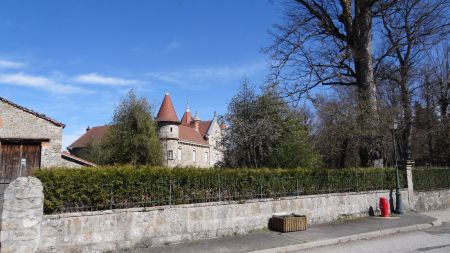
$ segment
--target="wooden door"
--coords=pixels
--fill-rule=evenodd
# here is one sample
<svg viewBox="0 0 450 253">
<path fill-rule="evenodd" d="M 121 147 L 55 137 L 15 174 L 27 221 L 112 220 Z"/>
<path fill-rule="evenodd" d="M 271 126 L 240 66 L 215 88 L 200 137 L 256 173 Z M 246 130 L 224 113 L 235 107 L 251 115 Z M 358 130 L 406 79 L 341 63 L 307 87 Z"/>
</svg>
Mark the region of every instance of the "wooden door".
<svg viewBox="0 0 450 253">
<path fill-rule="evenodd" d="M 33 168 L 40 168 L 41 148 L 40 143 L 26 143 L 16 142 L 6 143 L 2 142 L 0 148 L 0 183 L 8 183 L 18 177 L 23 176 L 27 176 L 31 175 Z"/>
</svg>

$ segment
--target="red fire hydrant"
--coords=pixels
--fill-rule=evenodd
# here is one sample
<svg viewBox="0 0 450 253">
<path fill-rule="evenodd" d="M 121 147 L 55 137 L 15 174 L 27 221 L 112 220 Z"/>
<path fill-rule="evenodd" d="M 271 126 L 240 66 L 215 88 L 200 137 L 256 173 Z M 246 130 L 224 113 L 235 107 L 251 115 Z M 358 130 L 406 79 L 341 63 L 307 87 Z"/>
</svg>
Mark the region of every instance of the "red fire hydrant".
<svg viewBox="0 0 450 253">
<path fill-rule="evenodd" d="M 380 197 L 379 201 L 379 205 L 382 217 L 389 217 L 390 211 L 389 207 L 389 203 L 386 197 Z"/>
</svg>

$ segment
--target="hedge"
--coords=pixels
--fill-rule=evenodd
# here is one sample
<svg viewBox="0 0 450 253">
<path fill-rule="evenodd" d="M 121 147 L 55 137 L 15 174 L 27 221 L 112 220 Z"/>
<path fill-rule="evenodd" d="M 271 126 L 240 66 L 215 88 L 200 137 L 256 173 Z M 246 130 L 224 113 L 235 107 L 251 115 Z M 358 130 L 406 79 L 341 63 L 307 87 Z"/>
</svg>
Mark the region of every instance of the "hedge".
<svg viewBox="0 0 450 253">
<path fill-rule="evenodd" d="M 412 176 L 413 174 L 413 184 L 414 190 L 419 191 L 423 191 L 445 189 L 450 189 L 450 167 L 418 167 L 413 169 Z"/>
<path fill-rule="evenodd" d="M 315 169 L 197 169 L 191 168 L 175 169 L 148 167 L 135 168 L 124 166 L 114 167 L 71 169 L 60 168 L 43 170 L 38 170 L 33 174 L 42 181 L 44 188 L 44 210 L 46 214 L 65 212 L 153 206 L 208 202 L 217 201 L 242 200 L 328 193 L 391 189 L 395 188 L 395 170 L 391 169 L 360 168 L 335 170 Z M 401 173 L 402 182 L 404 182 L 404 173 Z"/>
</svg>

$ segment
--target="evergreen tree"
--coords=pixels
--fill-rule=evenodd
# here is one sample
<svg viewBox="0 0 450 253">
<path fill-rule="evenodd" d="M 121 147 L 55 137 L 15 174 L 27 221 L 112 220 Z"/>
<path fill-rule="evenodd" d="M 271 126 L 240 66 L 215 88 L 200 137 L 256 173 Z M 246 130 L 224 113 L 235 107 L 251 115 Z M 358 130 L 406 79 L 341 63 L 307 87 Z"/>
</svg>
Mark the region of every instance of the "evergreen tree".
<svg viewBox="0 0 450 253">
<path fill-rule="evenodd" d="M 255 94 L 253 87 L 246 81 L 244 81 L 239 92 L 231 101 L 225 118 L 228 123 L 228 128 L 223 141 L 225 149 L 225 165 L 233 167 L 311 167 L 317 164 L 318 159 L 310 144 L 308 128 L 302 124 L 300 118 L 293 108 L 292 108 L 272 90 L 266 90 L 260 95 Z"/>
<path fill-rule="evenodd" d="M 133 90 L 131 90 L 116 108 L 113 117 L 110 128 L 100 143 L 100 153 L 99 161 L 103 164 L 121 164 L 144 165 L 160 165 L 162 162 L 162 151 L 157 132 L 157 126 L 151 114 L 151 107 L 145 98 L 137 98 Z"/>
</svg>

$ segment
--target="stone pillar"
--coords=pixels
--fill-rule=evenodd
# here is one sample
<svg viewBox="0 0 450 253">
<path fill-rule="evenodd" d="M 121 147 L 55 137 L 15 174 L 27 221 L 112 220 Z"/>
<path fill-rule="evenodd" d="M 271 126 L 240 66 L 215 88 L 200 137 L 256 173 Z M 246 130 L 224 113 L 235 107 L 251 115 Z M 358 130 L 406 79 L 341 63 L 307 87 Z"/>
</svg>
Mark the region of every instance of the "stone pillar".
<svg viewBox="0 0 450 253">
<path fill-rule="evenodd" d="M 405 160 L 407 161 L 401 161 L 400 164 L 400 168 L 404 170 L 406 170 L 407 183 L 408 187 L 408 201 L 409 209 L 414 209 L 415 205 L 414 193 L 413 180 L 413 174 L 412 170 L 414 165 L 414 161 L 410 160 Z"/>
<path fill-rule="evenodd" d="M 19 177 L 10 183 L 4 194 L 3 210 L 1 222 L 1 253 L 8 253 L 35 252 L 39 246 L 40 236 L 40 229 L 43 216 L 43 188 L 41 183 L 37 178 L 31 177 Z"/>
</svg>

